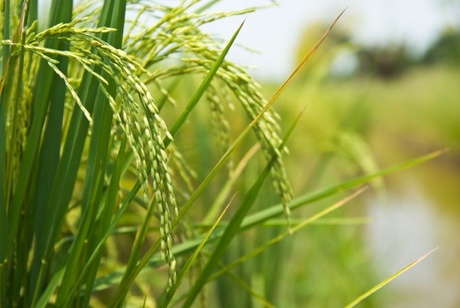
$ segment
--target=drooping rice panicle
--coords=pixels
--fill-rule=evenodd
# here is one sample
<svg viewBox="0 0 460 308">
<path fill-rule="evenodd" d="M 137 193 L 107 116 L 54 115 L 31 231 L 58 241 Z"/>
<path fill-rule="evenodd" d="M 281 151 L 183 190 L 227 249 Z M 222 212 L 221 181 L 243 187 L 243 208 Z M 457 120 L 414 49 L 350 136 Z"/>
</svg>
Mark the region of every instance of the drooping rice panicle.
<svg viewBox="0 0 460 308">
<path fill-rule="evenodd" d="M 174 194 L 172 180 L 167 167 L 168 159 L 163 143 L 164 136 L 172 139 L 148 89 L 135 73 L 138 70 L 142 70 L 141 66 L 134 61 L 123 51 L 117 49 L 97 38 L 94 34 L 110 32 L 114 29 L 106 28 L 91 29 L 77 26 L 84 20 L 76 20 L 66 24 L 62 23 L 38 33 L 29 35 L 25 44 L 21 45 L 8 40 L 2 42 L 5 44 L 14 45 L 45 60 L 55 73 L 63 79 L 74 100 L 90 122 L 92 121 L 90 113 L 86 110 L 77 93 L 66 75 L 60 71 L 55 60 L 51 56 L 63 56 L 79 63 L 87 71 L 98 79 L 101 92 L 106 96 L 116 119 L 116 123 L 123 131 L 135 155 L 140 177 L 143 181 L 145 200 L 152 194 L 155 199 L 161 219 L 160 231 L 164 258 L 173 270 L 175 260 L 171 251 L 172 245 L 170 208 L 177 214 L 177 206 Z M 55 39 L 69 42 L 73 47 L 69 52 L 45 48 L 41 43 L 49 39 Z M 109 82 L 92 68 L 95 64 L 102 69 L 102 71 L 111 76 L 116 84 L 116 95 L 112 96 L 107 89 Z M 172 283 L 175 274 L 171 271 Z"/>
<path fill-rule="evenodd" d="M 195 12 L 192 7 L 198 1 L 185 1 L 182 7 L 169 7 L 164 5 L 141 2 L 132 9 L 145 15 L 145 19 L 149 20 L 148 24 L 137 24 L 128 32 L 124 48 L 131 55 L 135 56 L 147 72 L 143 78 L 145 84 L 153 84 L 165 94 L 169 92 L 162 82 L 172 77 L 191 74 L 206 74 L 218 57 L 220 52 L 220 42 L 201 30 L 201 26 L 209 22 L 235 15 L 242 15 L 250 12 L 253 8 L 235 12 Z M 259 90 L 259 85 L 243 68 L 229 61 L 225 61 L 208 90 L 210 100 L 212 116 L 217 119 L 218 112 L 225 103 L 221 98 L 229 91 L 233 93 L 246 112 L 250 120 L 254 120 L 262 110 L 266 102 Z M 285 215 L 289 218 L 289 209 L 287 205 L 292 197 L 292 190 L 287 176 L 282 158 L 281 140 L 279 136 L 278 116 L 273 110 L 268 110 L 256 124 L 254 130 L 268 161 L 275 156 L 275 163 L 271 173 L 273 185 L 281 199 L 285 209 Z M 142 20 L 141 15 L 136 15 L 135 22 Z M 215 87 L 215 92 L 211 85 L 218 82 Z M 220 127 L 222 133 L 226 129 Z M 221 121 L 223 126 L 226 121 Z"/>
</svg>

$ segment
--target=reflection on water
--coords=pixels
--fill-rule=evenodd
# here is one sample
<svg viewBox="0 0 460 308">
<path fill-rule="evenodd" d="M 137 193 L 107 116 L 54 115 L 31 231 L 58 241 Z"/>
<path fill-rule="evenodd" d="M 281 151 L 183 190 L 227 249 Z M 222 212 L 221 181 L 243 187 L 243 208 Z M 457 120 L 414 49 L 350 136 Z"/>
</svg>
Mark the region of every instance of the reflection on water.
<svg viewBox="0 0 460 308">
<path fill-rule="evenodd" d="M 435 205 L 429 202 L 420 189 L 413 183 L 403 189 L 404 193 L 399 195 L 390 195 L 384 201 L 374 200 L 369 203 L 369 214 L 375 221 L 368 226 L 367 235 L 367 242 L 379 271 L 382 279 L 389 276 L 411 262 L 434 248 L 439 247 L 434 253 L 385 287 L 391 289 L 389 293 L 395 295 L 391 307 L 460 307 L 460 272 L 458 254 L 460 250 L 459 238 L 460 232 L 460 225 L 457 217 L 449 216 L 439 212 Z"/>
</svg>

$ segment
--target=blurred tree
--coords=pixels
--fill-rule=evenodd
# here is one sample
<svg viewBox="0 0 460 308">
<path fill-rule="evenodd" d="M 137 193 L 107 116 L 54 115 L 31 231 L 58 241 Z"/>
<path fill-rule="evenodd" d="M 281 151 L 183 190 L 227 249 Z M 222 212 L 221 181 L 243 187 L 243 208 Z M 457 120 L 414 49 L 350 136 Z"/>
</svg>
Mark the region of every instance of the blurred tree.
<svg viewBox="0 0 460 308">
<path fill-rule="evenodd" d="M 358 66 L 357 73 L 360 75 L 373 75 L 385 79 L 389 79 L 394 78 L 400 75 L 409 67 L 411 60 L 407 52 L 406 46 L 401 44 L 402 45 L 398 45 L 379 47 L 362 47 L 358 53 Z"/>
<path fill-rule="evenodd" d="M 405 71 L 412 62 L 409 56 L 405 45 L 397 45 L 378 47 L 371 47 L 359 45 L 352 41 L 350 32 L 339 27 L 335 27 L 330 33 L 320 48 L 321 52 L 315 55 L 314 61 L 310 63 L 305 71 L 299 76 L 301 81 L 307 77 L 311 80 L 321 80 L 325 77 L 333 76 L 338 77 L 349 76 L 355 74 L 360 76 L 365 75 L 377 76 L 386 79 L 390 79 L 396 77 Z M 296 63 L 300 62 L 306 53 L 319 39 L 329 26 L 321 22 L 317 22 L 309 25 L 305 28 L 299 40 L 298 46 L 295 55 L 295 59 Z"/>
<path fill-rule="evenodd" d="M 460 64 L 460 31 L 452 28 L 444 30 L 444 32 L 426 52 L 423 58 L 423 62 L 428 64 L 435 63 Z"/>
</svg>

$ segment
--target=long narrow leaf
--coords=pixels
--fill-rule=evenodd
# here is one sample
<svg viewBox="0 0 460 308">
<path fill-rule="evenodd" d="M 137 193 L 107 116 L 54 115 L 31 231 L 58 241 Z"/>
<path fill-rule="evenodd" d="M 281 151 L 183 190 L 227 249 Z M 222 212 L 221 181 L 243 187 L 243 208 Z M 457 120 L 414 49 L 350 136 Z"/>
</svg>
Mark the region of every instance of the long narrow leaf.
<svg viewBox="0 0 460 308">
<path fill-rule="evenodd" d="M 442 149 L 433 152 L 387 168 L 371 174 L 348 180 L 339 184 L 330 186 L 330 187 L 319 189 L 311 193 L 306 194 L 293 200 L 289 205 L 291 210 L 295 209 L 304 205 L 312 203 L 336 194 L 337 193 L 363 185 L 377 178 L 419 165 L 435 158 L 445 153 L 447 149 Z M 282 205 L 277 205 L 251 215 L 244 220 L 242 224 L 242 229 L 246 229 L 258 224 L 262 221 L 266 221 L 283 213 L 283 209 Z"/>
<path fill-rule="evenodd" d="M 318 220 L 322 217 L 330 213 L 352 200 L 365 191 L 368 187 L 363 187 L 355 192 L 323 210 L 322 210 L 294 226 L 292 226 L 291 230 L 283 233 L 274 238 L 250 252 L 236 261 L 222 269 L 211 277 L 210 280 L 216 279 L 216 278 L 229 271 L 229 270 L 264 251 L 269 247 L 279 242 L 285 238 L 301 230 L 306 226 L 311 224 Z"/>
<path fill-rule="evenodd" d="M 237 233 L 244 218 L 256 200 L 259 192 L 268 176 L 272 165 L 268 164 L 252 187 L 246 195 L 240 207 L 233 217 L 230 221 L 212 254 L 205 266 L 201 271 L 200 275 L 194 284 L 186 300 L 183 305 L 183 307 L 190 307 L 199 293 L 222 258 L 228 246 Z"/>
<path fill-rule="evenodd" d="M 355 306 L 368 297 L 383 287 L 402 274 L 423 260 L 435 251 L 438 248 L 435 248 L 424 255 L 415 260 L 403 268 L 387 278 L 357 298 L 349 304 L 344 307 L 349 308 L 350 308 Z"/>
<path fill-rule="evenodd" d="M 270 303 L 265 297 L 258 293 L 247 283 L 239 277 L 236 275 L 230 272 L 228 272 L 228 276 L 238 284 L 242 288 L 247 292 L 262 305 L 267 308 L 275 308 L 275 306 Z"/>
<path fill-rule="evenodd" d="M 278 99 L 278 98 L 284 91 L 287 87 L 303 68 L 305 64 L 309 61 L 311 57 L 318 49 L 332 30 L 333 28 L 344 13 L 346 9 L 340 13 L 318 41 L 303 58 L 291 74 L 281 86 L 272 98 L 267 105 L 271 106 L 272 103 Z"/>
<path fill-rule="evenodd" d="M 259 151 L 261 145 L 256 144 L 242 157 L 239 163 L 229 176 L 225 184 L 220 190 L 220 194 L 216 197 L 214 202 L 208 210 L 206 215 L 202 222 L 207 223 L 212 225 L 211 222 L 215 221 L 216 216 L 222 205 L 227 198 L 236 181 L 237 181 L 252 157 Z"/>
<path fill-rule="evenodd" d="M 226 56 L 232 46 L 240 31 L 244 24 L 244 21 L 237 29 L 228 43 L 220 55 L 214 63 L 209 72 L 192 97 L 187 105 L 183 111 L 179 116 L 169 131 L 174 138 L 186 120 L 190 113 L 196 106 L 210 84 L 217 72 L 220 67 L 221 67 Z M 172 139 L 166 138 L 164 142 L 166 148 Z"/>
<path fill-rule="evenodd" d="M 235 196 L 235 194 L 229 202 L 208 232 L 206 234 L 201 242 L 190 257 L 180 272 L 177 279 L 177 283 L 172 286 L 161 299 L 159 305 L 161 307 L 167 307 L 181 283 L 195 262 L 198 256 L 209 239 L 212 233 L 218 225 L 231 204 Z"/>
</svg>

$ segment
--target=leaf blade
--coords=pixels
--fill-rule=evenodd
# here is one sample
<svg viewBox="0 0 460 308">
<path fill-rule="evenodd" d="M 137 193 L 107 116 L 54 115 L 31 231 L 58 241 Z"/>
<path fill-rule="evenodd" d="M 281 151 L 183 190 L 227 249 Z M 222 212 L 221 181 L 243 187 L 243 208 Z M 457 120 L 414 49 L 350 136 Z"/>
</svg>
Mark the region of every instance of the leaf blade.
<svg viewBox="0 0 460 308">
<path fill-rule="evenodd" d="M 346 304 L 345 308 L 350 308 L 355 306 L 360 303 L 360 302 L 374 293 L 395 279 L 402 274 L 416 265 L 437 250 L 439 248 L 435 248 L 422 256 L 418 258 L 403 268 L 393 274 L 372 288 L 364 293 L 347 305 Z"/>
</svg>

